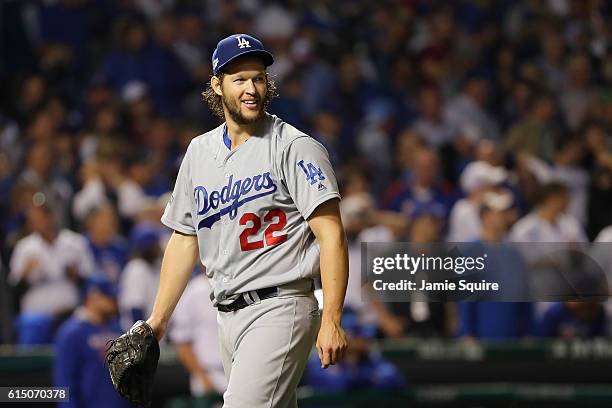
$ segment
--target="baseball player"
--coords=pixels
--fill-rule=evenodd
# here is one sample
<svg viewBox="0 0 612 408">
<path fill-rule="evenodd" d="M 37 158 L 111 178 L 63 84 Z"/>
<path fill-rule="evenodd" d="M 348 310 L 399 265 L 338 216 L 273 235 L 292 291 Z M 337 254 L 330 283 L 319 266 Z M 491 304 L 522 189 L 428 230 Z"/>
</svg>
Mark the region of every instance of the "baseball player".
<svg viewBox="0 0 612 408">
<path fill-rule="evenodd" d="M 222 125 L 194 139 L 189 146 L 180 168 L 173 193 L 162 217 L 162 222 L 174 230 L 165 252 L 160 275 L 160 286 L 152 313 L 147 322 L 157 338 L 163 336 L 169 319 L 199 257 L 212 284 L 212 300 L 216 307 L 222 360 L 228 383 L 224 398 L 224 408 L 297 407 L 296 389 L 315 339 L 322 367 L 336 363 L 346 350 L 347 342 L 340 322 L 348 275 L 347 245 L 339 213 L 339 196 L 337 184 L 326 150 L 312 138 L 267 112 L 266 108 L 276 89 L 265 69 L 273 63 L 273 57 L 256 38 L 243 34 L 229 36 L 218 43 L 212 59 L 213 75 L 204 96 L 213 111 L 225 120 Z M 313 293 L 313 279 L 321 274 L 324 302 L 322 314 Z"/>
</svg>

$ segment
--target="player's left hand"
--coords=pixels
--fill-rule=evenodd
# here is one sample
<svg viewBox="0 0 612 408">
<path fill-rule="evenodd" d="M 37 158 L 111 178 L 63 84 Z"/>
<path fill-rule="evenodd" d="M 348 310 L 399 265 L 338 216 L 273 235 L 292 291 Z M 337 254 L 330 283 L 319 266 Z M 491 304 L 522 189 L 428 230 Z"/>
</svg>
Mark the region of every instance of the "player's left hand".
<svg viewBox="0 0 612 408">
<path fill-rule="evenodd" d="M 316 343 L 316 347 L 321 361 L 321 367 L 325 369 L 330 365 L 333 365 L 342 359 L 347 348 L 348 344 L 346 336 L 342 328 L 339 323 L 324 318 L 322 320 Z"/>
</svg>

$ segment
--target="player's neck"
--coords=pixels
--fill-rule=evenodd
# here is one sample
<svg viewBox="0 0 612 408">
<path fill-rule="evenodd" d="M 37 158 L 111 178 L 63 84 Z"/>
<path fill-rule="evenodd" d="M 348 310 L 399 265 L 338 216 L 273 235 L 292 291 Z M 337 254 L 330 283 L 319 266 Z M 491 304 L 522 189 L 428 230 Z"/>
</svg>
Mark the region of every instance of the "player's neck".
<svg viewBox="0 0 612 408">
<path fill-rule="evenodd" d="M 263 118 L 254 123 L 250 124 L 239 124 L 228 118 L 230 120 L 226 120 L 226 123 L 228 135 L 232 143 L 232 149 L 244 143 L 247 139 L 256 134 L 261 127 L 264 121 Z"/>
</svg>

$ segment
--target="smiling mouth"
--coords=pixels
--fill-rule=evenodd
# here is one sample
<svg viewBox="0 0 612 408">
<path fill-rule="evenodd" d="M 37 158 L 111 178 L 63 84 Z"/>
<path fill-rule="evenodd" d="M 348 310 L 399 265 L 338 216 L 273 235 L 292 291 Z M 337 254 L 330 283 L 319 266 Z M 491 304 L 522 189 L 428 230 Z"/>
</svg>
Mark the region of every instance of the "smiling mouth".
<svg viewBox="0 0 612 408">
<path fill-rule="evenodd" d="M 246 101 L 240 101 L 249 109 L 254 109 L 258 107 L 259 103 L 257 100 L 248 100 Z"/>
</svg>

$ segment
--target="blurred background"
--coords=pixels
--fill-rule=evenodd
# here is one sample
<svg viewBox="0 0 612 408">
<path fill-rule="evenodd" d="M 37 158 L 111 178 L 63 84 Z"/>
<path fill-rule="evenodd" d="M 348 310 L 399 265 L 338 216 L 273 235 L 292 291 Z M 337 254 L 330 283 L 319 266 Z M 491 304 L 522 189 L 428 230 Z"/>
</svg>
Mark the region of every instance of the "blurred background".
<svg viewBox="0 0 612 408">
<path fill-rule="evenodd" d="M 219 124 L 200 97 L 211 76 L 211 54 L 218 41 L 231 33 L 249 33 L 261 39 L 277 60 L 270 70 L 281 93 L 269 110 L 320 141 L 327 148 L 338 177 L 343 198 L 341 209 L 350 245 L 351 274 L 344 321 L 351 343 L 347 361 L 324 372 L 312 358 L 299 393 L 302 406 L 430 406 L 467 407 L 612 406 L 609 368 L 612 357 L 609 303 L 381 303 L 360 293 L 360 242 L 502 241 L 580 244 L 612 242 L 612 3 L 602 0 L 313 1 L 153 0 L 4 0 L 0 2 L 0 361 L 0 385 L 70 385 L 76 406 L 125 406 L 111 396 L 102 361 L 106 341 L 149 313 L 156 292 L 160 258 L 170 233 L 159 221 L 189 140 Z M 197 270 L 176 315 L 164 349 L 157 378 L 155 407 L 177 407 L 213 405 L 225 386 L 217 354 L 214 310 L 207 300 L 208 283 Z"/>
</svg>

